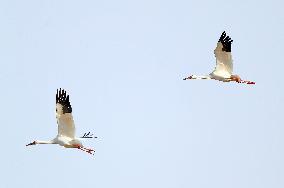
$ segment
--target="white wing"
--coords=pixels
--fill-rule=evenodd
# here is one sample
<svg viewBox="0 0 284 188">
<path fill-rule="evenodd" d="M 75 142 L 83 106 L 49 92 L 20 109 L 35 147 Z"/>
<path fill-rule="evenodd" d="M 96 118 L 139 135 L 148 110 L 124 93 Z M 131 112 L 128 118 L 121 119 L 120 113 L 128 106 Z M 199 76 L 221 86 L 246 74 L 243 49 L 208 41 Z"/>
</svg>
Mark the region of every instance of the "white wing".
<svg viewBox="0 0 284 188">
<path fill-rule="evenodd" d="M 212 74 L 223 77 L 228 78 L 233 74 L 233 62 L 231 52 L 231 45 L 233 41 L 228 35 L 227 37 L 225 31 L 224 31 L 221 36 L 214 51 L 214 52 L 216 59 L 216 65 L 215 69 L 212 73 Z"/>
<path fill-rule="evenodd" d="M 66 91 L 62 90 L 61 91 L 61 87 L 59 91 L 57 88 L 56 101 L 56 115 L 58 127 L 58 135 L 60 136 L 64 136 L 72 138 L 76 137 L 75 136 L 75 126 L 72 114 L 72 108 L 69 99 L 69 95 L 66 95 Z"/>
</svg>

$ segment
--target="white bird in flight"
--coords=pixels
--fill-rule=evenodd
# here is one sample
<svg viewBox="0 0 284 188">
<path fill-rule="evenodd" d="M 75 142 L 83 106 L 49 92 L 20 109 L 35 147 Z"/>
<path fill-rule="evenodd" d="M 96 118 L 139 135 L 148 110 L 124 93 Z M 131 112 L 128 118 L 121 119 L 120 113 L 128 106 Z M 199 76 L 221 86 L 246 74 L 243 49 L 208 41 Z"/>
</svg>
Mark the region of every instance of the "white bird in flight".
<svg viewBox="0 0 284 188">
<path fill-rule="evenodd" d="M 254 84 L 255 84 L 255 82 L 242 80 L 239 75 L 233 75 L 233 62 L 231 52 L 231 45 L 233 41 L 229 36 L 226 36 L 226 32 L 224 31 L 221 36 L 214 51 L 214 52 L 216 59 L 216 66 L 214 71 L 208 75 L 202 76 L 191 75 L 188 77 L 183 79 L 183 80 L 192 79 L 213 79 L 225 82 L 235 81 L 239 83 Z"/>
<path fill-rule="evenodd" d="M 43 141 L 37 140 L 30 143 L 25 146 L 27 146 L 39 144 L 60 144 L 58 145 L 63 146 L 66 148 L 76 148 L 86 152 L 90 154 L 94 154 L 95 150 L 86 148 L 84 147 L 79 139 L 75 137 L 75 126 L 72 114 L 72 108 L 69 99 L 69 95 L 66 95 L 66 91 L 65 90 L 60 88 L 60 90 L 57 89 L 56 100 L 56 115 L 58 127 L 58 132 L 57 136 L 53 139 L 49 141 Z M 80 138 L 92 138 L 92 136 L 89 131 L 89 133 L 85 133 L 83 137 Z"/>
</svg>

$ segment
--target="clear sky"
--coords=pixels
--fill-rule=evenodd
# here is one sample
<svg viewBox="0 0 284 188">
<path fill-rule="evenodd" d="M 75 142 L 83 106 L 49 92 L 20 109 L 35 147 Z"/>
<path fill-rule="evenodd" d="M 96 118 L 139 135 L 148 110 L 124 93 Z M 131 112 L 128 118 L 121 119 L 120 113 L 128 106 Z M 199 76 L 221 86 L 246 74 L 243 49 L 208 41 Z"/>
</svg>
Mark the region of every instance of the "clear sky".
<svg viewBox="0 0 284 188">
<path fill-rule="evenodd" d="M 262 1 L 188 0 L 147 0 L 139 1 L 121 0 L 89 1 L 57 0 L 43 1 L 33 0 L 21 1 L 10 0 L 0 2 L 0 39 L 1 129 L 0 188 L 9 188 L 93 187 L 102 188 L 284 188 L 283 111 L 283 62 L 284 24 L 283 1 L 279 0 Z M 84 141 L 85 146 L 96 148 L 95 157 L 75 149 L 67 149 L 54 145 L 41 145 L 28 148 L 24 145 L 36 139 L 47 140 L 54 138 L 57 132 L 55 113 L 55 94 L 58 87 L 66 89 L 70 95 L 78 137 L 89 131 L 94 132 L 98 138 Z M 213 70 L 215 63 L 213 51 L 223 30 L 234 40 L 232 48 L 234 63 L 234 72 L 245 79 L 255 81 L 257 85 L 250 85 L 203 80 L 182 81 L 182 78 L 191 74 L 207 74 Z"/>
</svg>

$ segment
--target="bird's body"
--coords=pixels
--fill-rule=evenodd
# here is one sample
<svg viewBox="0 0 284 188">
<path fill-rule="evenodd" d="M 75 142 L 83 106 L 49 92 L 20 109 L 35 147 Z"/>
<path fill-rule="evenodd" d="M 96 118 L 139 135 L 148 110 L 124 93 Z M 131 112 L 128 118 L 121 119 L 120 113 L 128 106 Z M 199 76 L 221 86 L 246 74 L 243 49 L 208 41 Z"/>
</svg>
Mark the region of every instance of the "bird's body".
<svg viewBox="0 0 284 188">
<path fill-rule="evenodd" d="M 93 154 L 94 150 L 92 149 L 84 148 L 81 142 L 78 137 L 77 139 L 75 136 L 75 126 L 72 114 L 72 108 L 69 99 L 69 95 L 66 95 L 66 91 L 62 90 L 61 91 L 61 87 L 60 90 L 57 90 L 56 99 L 56 115 L 58 127 L 58 132 L 57 136 L 53 139 L 49 141 L 40 141 L 38 140 L 26 145 L 27 146 L 39 144 L 57 144 L 66 148 L 77 148 L 91 154 Z"/>
<path fill-rule="evenodd" d="M 233 61 L 231 53 L 231 45 L 233 41 L 230 37 L 226 35 L 225 31 L 224 31 L 221 36 L 214 51 L 214 52 L 216 59 L 216 66 L 213 72 L 212 71 L 209 75 L 201 76 L 192 75 L 186 78 L 184 78 L 184 80 L 191 79 L 214 79 L 220 81 L 226 82 L 235 81 L 239 83 L 255 84 L 254 83 L 254 82 L 242 80 L 239 75 L 233 75 Z"/>
<path fill-rule="evenodd" d="M 66 148 L 71 148 L 75 146 L 73 145 L 80 146 L 82 147 L 83 146 L 81 142 L 76 138 L 72 138 L 65 136 L 58 135 L 57 137 L 53 139 L 53 143 L 54 142 Z"/>
</svg>

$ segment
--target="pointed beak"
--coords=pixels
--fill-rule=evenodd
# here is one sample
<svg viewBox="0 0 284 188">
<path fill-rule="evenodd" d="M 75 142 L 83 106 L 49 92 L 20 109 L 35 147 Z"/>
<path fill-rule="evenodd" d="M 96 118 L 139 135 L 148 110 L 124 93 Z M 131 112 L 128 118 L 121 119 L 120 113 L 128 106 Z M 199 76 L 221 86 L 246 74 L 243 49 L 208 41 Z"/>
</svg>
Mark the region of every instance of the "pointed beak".
<svg viewBox="0 0 284 188">
<path fill-rule="evenodd" d="M 190 76 L 183 79 L 183 80 L 192 79 L 192 75 Z"/>
<path fill-rule="evenodd" d="M 36 145 L 35 141 L 33 142 L 26 145 L 26 146 L 35 145 Z"/>
</svg>

